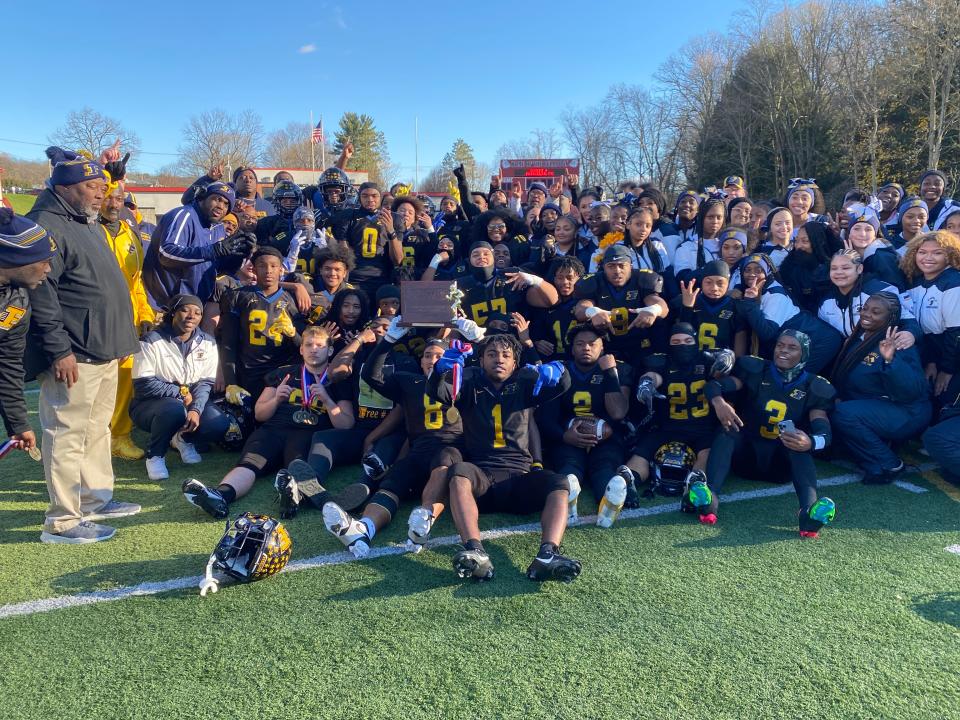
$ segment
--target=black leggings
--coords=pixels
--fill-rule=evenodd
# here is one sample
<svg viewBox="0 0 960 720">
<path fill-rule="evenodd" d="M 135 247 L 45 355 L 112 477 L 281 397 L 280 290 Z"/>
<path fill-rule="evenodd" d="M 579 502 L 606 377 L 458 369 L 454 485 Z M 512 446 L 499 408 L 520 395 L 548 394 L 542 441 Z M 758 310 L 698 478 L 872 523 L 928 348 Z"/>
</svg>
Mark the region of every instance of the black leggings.
<svg viewBox="0 0 960 720">
<path fill-rule="evenodd" d="M 817 487 L 816 470 L 811 452 L 798 452 L 787 449 L 780 441 L 747 436 L 744 432 L 732 432 L 726 431 L 716 436 L 712 445 L 706 467 L 709 488 L 719 494 L 732 467 L 743 477 L 774 482 L 788 472 L 791 476 L 802 512 L 807 510 L 817 501 Z"/>
<path fill-rule="evenodd" d="M 362 426 L 355 426 L 350 429 L 331 429 L 314 432 L 307 461 L 316 472 L 319 481 L 322 486 L 333 466 L 346 465 L 358 463 L 361 459 L 364 441 L 373 428 Z M 407 436 L 403 431 L 390 434 L 375 442 L 372 449 L 388 466 L 394 463 L 399 455 Z"/>
</svg>

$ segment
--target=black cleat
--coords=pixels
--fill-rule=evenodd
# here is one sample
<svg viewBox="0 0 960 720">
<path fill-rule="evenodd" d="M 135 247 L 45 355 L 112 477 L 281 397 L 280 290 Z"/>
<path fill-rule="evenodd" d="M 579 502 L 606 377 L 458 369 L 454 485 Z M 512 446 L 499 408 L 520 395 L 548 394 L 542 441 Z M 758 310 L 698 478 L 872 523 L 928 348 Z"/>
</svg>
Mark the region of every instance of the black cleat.
<svg viewBox="0 0 960 720">
<path fill-rule="evenodd" d="M 355 482 L 343 488 L 333 497 L 333 501 L 345 511 L 349 513 L 357 510 L 369 499 L 372 490 L 368 484 L 361 482 Z"/>
<path fill-rule="evenodd" d="M 274 484 L 279 496 L 280 512 L 281 519 L 289 519 L 293 518 L 297 515 L 302 497 L 296 480 L 292 474 L 286 469 L 281 469 L 276 476 Z"/>
<path fill-rule="evenodd" d="M 225 519 L 229 513 L 228 504 L 218 490 L 208 488 L 199 481 L 191 478 L 184 481 L 182 491 L 187 502 L 203 510 L 216 519 Z"/>
<path fill-rule="evenodd" d="M 470 549 L 464 548 L 453 557 L 453 566 L 458 576 L 463 579 L 472 577 L 480 581 L 492 579 L 494 575 L 494 568 L 487 553 L 483 550 Z"/>
<path fill-rule="evenodd" d="M 637 488 L 635 475 L 631 469 L 626 464 L 617 468 L 617 473 L 627 481 L 627 492 L 623 507 L 625 509 L 636 509 L 640 507 L 640 496 Z"/>
<path fill-rule="evenodd" d="M 581 563 L 577 560 L 549 550 L 541 549 L 527 570 L 527 578 L 537 581 L 556 580 L 566 583 L 570 583 L 578 577 L 583 569 Z"/>
</svg>

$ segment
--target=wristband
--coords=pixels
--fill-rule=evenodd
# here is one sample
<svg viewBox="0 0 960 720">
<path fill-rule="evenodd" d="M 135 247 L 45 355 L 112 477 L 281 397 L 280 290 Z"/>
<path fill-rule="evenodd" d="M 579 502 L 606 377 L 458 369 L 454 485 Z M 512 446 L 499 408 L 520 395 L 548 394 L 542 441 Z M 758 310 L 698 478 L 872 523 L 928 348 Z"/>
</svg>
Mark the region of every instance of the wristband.
<svg viewBox="0 0 960 720">
<path fill-rule="evenodd" d="M 539 287 L 544 282 L 543 278 L 532 274 L 526 273 L 520 273 L 526 283 L 532 287 Z"/>
<path fill-rule="evenodd" d="M 436 270 L 438 268 L 442 261 L 440 254 L 435 254 L 429 263 L 429 267 Z"/>
<path fill-rule="evenodd" d="M 711 380 L 705 385 L 704 394 L 707 399 L 712 400 L 723 396 L 723 389 L 720 383 L 715 380 Z"/>
<path fill-rule="evenodd" d="M 826 438 L 821 435 L 811 435 L 812 445 L 812 450 L 817 451 L 824 449 L 826 446 Z"/>
<path fill-rule="evenodd" d="M 602 389 L 604 393 L 620 393 L 620 383 L 617 369 L 616 366 L 614 367 L 603 371 L 603 378 Z"/>
<path fill-rule="evenodd" d="M 589 306 L 584 311 L 585 316 L 588 320 L 595 316 L 603 311 L 595 306 Z"/>
<path fill-rule="evenodd" d="M 662 313 L 662 307 L 658 304 L 651 305 L 645 306 L 639 309 L 639 311 L 651 314 L 656 317 L 660 317 Z"/>
</svg>

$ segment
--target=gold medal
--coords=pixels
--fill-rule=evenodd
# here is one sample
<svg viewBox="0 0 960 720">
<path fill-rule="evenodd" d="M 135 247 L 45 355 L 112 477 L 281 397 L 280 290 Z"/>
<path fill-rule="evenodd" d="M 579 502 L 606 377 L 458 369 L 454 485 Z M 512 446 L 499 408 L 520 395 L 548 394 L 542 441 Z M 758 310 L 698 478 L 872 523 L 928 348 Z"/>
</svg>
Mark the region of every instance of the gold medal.
<svg viewBox="0 0 960 720">
<path fill-rule="evenodd" d="M 455 424 L 460 420 L 460 416 L 459 412 L 456 407 L 451 407 L 447 409 L 445 414 L 447 422 L 450 424 Z"/>
<path fill-rule="evenodd" d="M 42 461 L 42 456 L 40 448 L 36 446 L 29 448 L 27 452 L 30 458 L 38 462 Z"/>
</svg>

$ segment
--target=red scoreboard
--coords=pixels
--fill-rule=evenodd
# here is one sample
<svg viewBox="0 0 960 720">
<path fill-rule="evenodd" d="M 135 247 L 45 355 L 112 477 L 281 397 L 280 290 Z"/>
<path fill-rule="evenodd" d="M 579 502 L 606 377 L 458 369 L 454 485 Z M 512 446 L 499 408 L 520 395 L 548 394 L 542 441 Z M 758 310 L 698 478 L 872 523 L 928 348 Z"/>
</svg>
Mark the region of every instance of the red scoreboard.
<svg viewBox="0 0 960 720">
<path fill-rule="evenodd" d="M 537 181 L 541 182 L 549 187 L 557 178 L 562 178 L 568 173 L 579 174 L 579 159 L 545 159 L 521 159 L 501 160 L 500 167 L 500 176 L 503 181 L 512 183 L 519 182 L 526 190 L 532 182 Z"/>
</svg>

